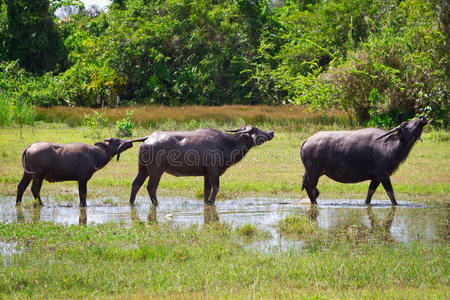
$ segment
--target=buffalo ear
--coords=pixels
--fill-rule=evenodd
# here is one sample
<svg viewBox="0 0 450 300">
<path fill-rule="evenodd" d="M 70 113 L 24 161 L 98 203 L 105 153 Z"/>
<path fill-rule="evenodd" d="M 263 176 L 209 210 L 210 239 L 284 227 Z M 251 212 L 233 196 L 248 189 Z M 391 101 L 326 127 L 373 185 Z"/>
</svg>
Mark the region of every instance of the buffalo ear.
<svg viewBox="0 0 450 300">
<path fill-rule="evenodd" d="M 399 139 L 399 134 L 397 133 L 393 133 L 395 134 L 392 134 L 386 137 L 384 141 L 384 143 L 390 142 L 391 141 L 395 141 Z"/>
<path fill-rule="evenodd" d="M 103 142 L 98 142 L 93 145 L 100 147 L 104 149 L 105 149 L 109 146 L 105 143 Z"/>
</svg>

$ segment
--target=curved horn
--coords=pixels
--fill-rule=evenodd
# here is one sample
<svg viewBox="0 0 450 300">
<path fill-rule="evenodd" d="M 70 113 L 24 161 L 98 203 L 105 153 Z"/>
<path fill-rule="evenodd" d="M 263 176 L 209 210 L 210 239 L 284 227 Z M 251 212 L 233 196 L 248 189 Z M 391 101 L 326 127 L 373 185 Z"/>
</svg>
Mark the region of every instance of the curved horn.
<svg viewBox="0 0 450 300">
<path fill-rule="evenodd" d="M 137 142 L 141 142 L 145 141 L 148 137 L 147 135 L 147 137 L 131 140 L 126 141 L 128 142 L 132 142 L 130 143 Z"/>
<path fill-rule="evenodd" d="M 117 150 L 117 161 L 118 161 L 120 157 L 120 153 L 132 147 L 133 146 L 133 142 L 141 142 L 145 141 L 148 137 L 143 137 L 145 138 L 141 138 L 132 140 L 128 140 L 124 142 L 122 142 L 119 146 Z M 127 145 L 130 145 L 128 148 Z M 124 148 L 126 149 L 123 149 Z"/>
<path fill-rule="evenodd" d="M 117 151 L 117 161 L 119 161 L 120 155 L 120 153 L 132 147 L 133 144 L 129 141 L 127 141 L 122 143 L 121 143 L 118 148 Z M 124 149 L 123 149 L 128 143 L 131 146 L 129 147 L 128 147 Z"/>
<path fill-rule="evenodd" d="M 240 133 L 247 133 L 252 131 L 252 130 L 251 126 L 250 129 L 245 129 L 245 130 L 241 128 L 236 130 L 226 130 L 227 132 Z"/>
<path fill-rule="evenodd" d="M 400 125 L 388 131 L 375 139 L 376 140 L 382 139 L 383 138 L 387 136 L 392 134 L 400 129 Z"/>
<path fill-rule="evenodd" d="M 247 133 L 252 131 L 252 127 L 248 128 L 250 129 L 241 130 L 237 133 Z"/>
</svg>

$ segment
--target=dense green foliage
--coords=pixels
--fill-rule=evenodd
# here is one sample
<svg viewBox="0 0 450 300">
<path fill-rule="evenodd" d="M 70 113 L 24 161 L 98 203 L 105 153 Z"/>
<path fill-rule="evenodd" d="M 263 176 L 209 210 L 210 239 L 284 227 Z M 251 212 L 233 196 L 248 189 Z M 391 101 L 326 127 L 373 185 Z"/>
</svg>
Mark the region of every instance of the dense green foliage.
<svg viewBox="0 0 450 300">
<path fill-rule="evenodd" d="M 0 15 L 0 59 L 5 67 L 17 59 L 19 65 L 32 73 L 23 73 L 27 94 L 33 94 L 32 103 L 43 107 L 56 104 L 90 106 L 111 105 L 134 103 L 158 103 L 168 105 L 192 104 L 215 105 L 236 103 L 243 104 L 278 104 L 292 102 L 309 106 L 314 109 L 341 108 L 361 123 L 368 122 L 372 125 L 390 126 L 419 113 L 425 113 L 434 119 L 434 124 L 439 127 L 448 127 L 450 83 L 449 70 L 449 23 L 447 2 L 438 0 L 351 0 L 347 1 L 287 0 L 281 5 L 273 6 L 267 0 L 198 0 L 172 0 L 160 1 L 132 0 L 114 1 L 107 11 L 102 12 L 86 9 L 77 1 L 42 1 L 41 6 L 31 6 L 39 17 L 30 18 L 31 11 L 13 22 L 10 11 L 31 1 L 4 1 Z M 60 20 L 50 20 L 43 11 L 47 6 L 47 13 L 64 4 L 74 4 L 80 7 L 80 13 Z M 17 22 L 24 22 L 33 19 L 48 27 L 44 35 L 30 22 L 17 33 Z M 8 81 L 2 77 L 6 89 L 17 86 L 16 79 L 10 76 Z M 29 59 L 38 55 L 43 59 Z"/>
<path fill-rule="evenodd" d="M 64 64 L 67 55 L 64 52 L 63 42 L 59 36 L 59 32 L 55 26 L 54 19 L 50 11 L 50 0 L 35 1 L 25 0 L 7 0 L 6 5 L 7 9 L 6 52 L 9 58 L 13 60 L 18 59 L 22 66 L 28 70 L 37 73 L 42 73 L 47 71 L 58 70 L 60 64 Z"/>
</svg>

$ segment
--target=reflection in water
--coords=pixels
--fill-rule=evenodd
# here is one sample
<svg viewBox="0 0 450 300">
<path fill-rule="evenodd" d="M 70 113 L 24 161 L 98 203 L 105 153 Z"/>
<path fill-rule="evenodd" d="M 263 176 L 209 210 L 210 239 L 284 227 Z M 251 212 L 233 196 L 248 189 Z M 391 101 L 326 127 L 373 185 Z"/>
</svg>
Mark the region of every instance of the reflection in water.
<svg viewBox="0 0 450 300">
<path fill-rule="evenodd" d="M 156 206 L 152 204 L 150 207 L 150 209 L 147 218 L 147 222 L 149 225 L 158 223 L 157 218 L 157 213 L 156 215 L 157 210 L 157 206 Z M 143 223 L 144 223 L 139 217 L 137 208 L 134 205 L 130 207 L 131 220 L 134 222 Z"/>
<path fill-rule="evenodd" d="M 307 214 L 311 221 L 316 221 L 317 223 L 317 218 L 319 214 L 319 208 L 317 204 L 310 204 L 310 207 L 307 213 Z"/>
<path fill-rule="evenodd" d="M 391 229 L 395 215 L 396 210 L 396 206 L 391 206 L 390 212 L 385 220 L 377 220 L 376 216 L 375 215 L 371 206 L 367 206 L 367 212 L 370 222 L 371 227 L 370 232 L 372 234 L 379 236 L 382 240 L 391 242 L 396 240 L 395 239 L 391 233 Z"/>
<path fill-rule="evenodd" d="M 31 218 L 26 218 L 22 207 L 20 206 L 15 206 L 16 210 L 16 217 L 17 223 L 35 223 L 39 222 L 41 218 L 42 206 L 38 206 L 31 208 L 32 214 L 31 213 Z"/>
<path fill-rule="evenodd" d="M 92 204 L 86 208 L 81 208 L 54 201 L 50 198 L 46 199 L 46 206 L 36 208 L 19 206 L 15 207 L 15 197 L 0 197 L 0 224 L 15 222 L 19 223 L 40 222 L 47 222 L 86 225 L 111 222 L 130 224 L 136 221 L 151 224 L 169 222 L 178 226 L 188 226 L 221 221 L 234 228 L 249 224 L 256 226 L 259 230 L 269 232 L 275 240 L 281 240 L 277 230 L 277 224 L 284 218 L 293 214 L 305 215 L 316 223 L 321 229 L 329 231 L 346 230 L 397 242 L 408 243 L 419 240 L 430 240 L 438 242 L 447 242 L 449 238 L 449 207 L 429 207 L 409 202 L 399 202 L 399 207 L 392 207 L 389 201 L 374 201 L 372 206 L 367 207 L 362 200 L 324 200 L 317 205 L 309 205 L 299 204 L 298 200 L 263 198 L 248 198 L 235 200 L 219 201 L 213 206 L 204 205 L 202 201 L 183 198 L 163 198 L 156 209 L 145 196 L 138 200 L 139 206 L 132 207 L 125 205 L 102 205 L 102 199 L 97 199 L 97 205 Z"/>
<path fill-rule="evenodd" d="M 17 223 L 25 223 L 25 218 L 23 212 L 22 206 L 16 206 L 16 215 Z"/>
<path fill-rule="evenodd" d="M 79 219 L 79 225 L 83 225 L 86 226 L 87 224 L 87 209 L 86 207 L 82 207 L 80 208 Z"/>
<path fill-rule="evenodd" d="M 133 222 L 139 222 L 137 223 L 141 222 L 140 218 L 139 218 L 137 209 L 134 205 L 130 207 L 130 211 L 131 219 Z"/>
<path fill-rule="evenodd" d="M 216 207 L 213 203 L 213 205 L 204 205 L 204 223 L 206 224 L 210 224 L 215 222 L 219 222 L 219 216 L 216 209 Z"/>
<path fill-rule="evenodd" d="M 152 204 L 148 215 L 147 220 L 148 224 L 157 224 L 157 216 L 156 214 L 157 206 L 156 206 Z"/>
<path fill-rule="evenodd" d="M 152 224 L 156 224 L 158 223 L 157 218 L 157 213 L 156 215 L 157 210 L 157 206 L 156 206 L 152 204 L 150 207 L 150 209 L 147 216 L 147 224 L 151 225 Z M 130 207 L 130 211 L 131 219 L 133 222 L 141 223 L 143 224 L 146 223 L 139 218 L 138 210 L 134 205 Z"/>
<path fill-rule="evenodd" d="M 203 220 L 205 224 L 208 224 L 219 221 L 219 216 L 216 209 L 216 205 L 204 205 L 203 212 Z M 151 204 L 149 212 L 147 218 L 147 224 L 158 224 L 157 211 L 157 206 Z M 130 206 L 130 213 L 132 222 L 144 223 L 140 218 L 138 209 L 134 206 Z M 164 216 L 166 220 L 172 220 L 172 215 L 170 214 Z"/>
<path fill-rule="evenodd" d="M 334 224 L 327 224 L 327 230 L 339 234 L 344 233 L 350 237 L 362 239 L 370 237 L 384 241 L 394 242 L 395 238 L 392 234 L 391 229 L 394 219 L 396 210 L 396 206 L 391 206 L 387 217 L 383 219 L 376 215 L 372 206 L 366 206 L 366 210 L 369 223 L 367 223 L 364 215 L 359 212 L 363 211 L 346 211 L 336 214 Z M 319 208 L 317 204 L 310 204 L 309 208 L 306 214 L 312 221 L 316 222 L 318 227 L 323 226 L 323 222 L 319 216 Z M 325 218 L 330 219 L 330 218 L 327 214 Z"/>
</svg>

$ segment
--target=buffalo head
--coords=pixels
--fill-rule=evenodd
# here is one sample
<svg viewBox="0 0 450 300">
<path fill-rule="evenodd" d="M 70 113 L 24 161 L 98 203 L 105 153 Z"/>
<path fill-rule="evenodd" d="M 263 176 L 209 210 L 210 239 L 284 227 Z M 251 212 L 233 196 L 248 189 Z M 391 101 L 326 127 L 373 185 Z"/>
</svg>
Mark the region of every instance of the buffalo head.
<svg viewBox="0 0 450 300">
<path fill-rule="evenodd" d="M 428 124 L 428 120 L 423 115 L 418 118 L 412 120 L 408 122 L 403 122 L 398 126 L 392 129 L 387 132 L 376 138 L 378 140 L 386 137 L 385 142 L 392 140 L 399 140 L 409 144 L 414 143 L 418 139 L 422 141 L 421 134 L 424 126 Z"/>
<path fill-rule="evenodd" d="M 272 140 L 274 136 L 274 132 L 272 131 L 267 131 L 261 130 L 256 127 L 248 125 L 245 125 L 240 128 L 235 130 L 226 130 L 227 132 L 231 132 L 236 134 L 237 135 L 245 135 L 251 138 L 255 146 L 260 145 L 265 142 L 268 141 Z"/>
<path fill-rule="evenodd" d="M 102 148 L 109 153 L 111 157 L 112 157 L 117 154 L 117 161 L 119 160 L 120 156 L 120 154 L 133 146 L 132 142 L 139 142 L 144 141 L 147 137 L 139 139 L 131 140 L 124 140 L 116 138 L 112 138 L 106 139 L 102 142 L 95 143 L 95 145 L 100 147 Z"/>
</svg>

